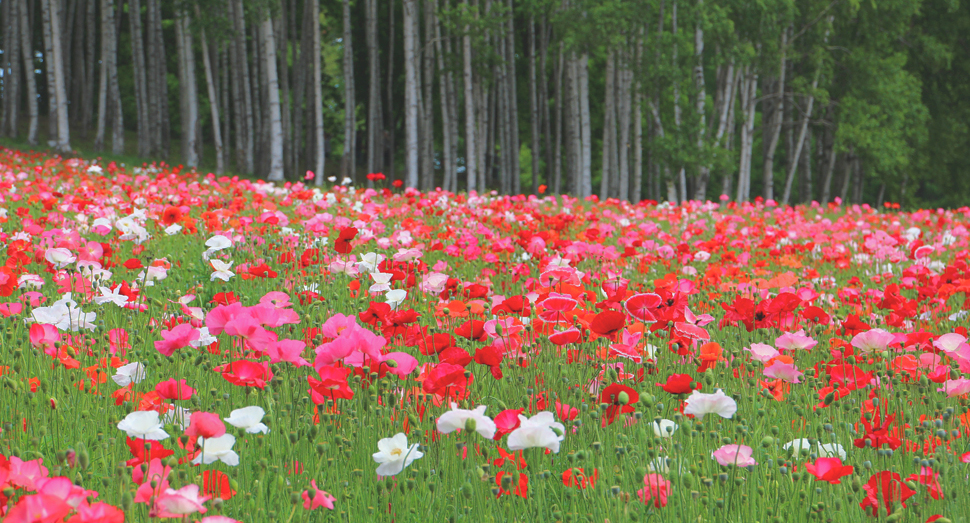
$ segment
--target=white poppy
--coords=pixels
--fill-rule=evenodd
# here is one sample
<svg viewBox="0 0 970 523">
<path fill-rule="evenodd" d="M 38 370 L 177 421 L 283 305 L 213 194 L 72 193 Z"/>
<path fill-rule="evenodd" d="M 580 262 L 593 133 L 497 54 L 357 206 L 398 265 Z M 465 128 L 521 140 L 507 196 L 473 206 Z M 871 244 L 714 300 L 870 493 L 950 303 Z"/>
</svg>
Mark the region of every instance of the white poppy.
<svg viewBox="0 0 970 523">
<path fill-rule="evenodd" d="M 492 439 L 496 431 L 496 425 L 492 419 L 484 415 L 487 406 L 482 405 L 472 410 L 458 409 L 456 403 L 452 403 L 449 411 L 441 415 L 437 421 L 437 430 L 443 434 L 447 434 L 458 430 L 462 430 L 466 429 L 473 430 L 486 439 Z M 469 421 L 475 422 L 470 425 Z"/>
<path fill-rule="evenodd" d="M 134 383 L 135 384 L 139 383 L 147 377 L 147 373 L 143 364 L 139 362 L 133 362 L 125 365 L 118 368 L 115 375 L 112 376 L 112 380 L 121 387 L 125 387 L 130 384 Z"/>
<path fill-rule="evenodd" d="M 537 447 L 545 448 L 555 453 L 559 452 L 561 442 L 564 438 L 565 428 L 563 424 L 556 422 L 552 412 L 544 411 L 530 418 L 519 414 L 520 426 L 509 434 L 507 443 L 510 450 L 514 451 Z"/>
<path fill-rule="evenodd" d="M 260 421 L 266 413 L 260 406 L 250 406 L 239 409 L 233 410 L 228 418 L 224 418 L 224 421 L 235 427 L 243 429 L 248 433 L 269 433 L 268 427 Z"/>
<path fill-rule="evenodd" d="M 131 413 L 117 425 L 118 429 L 125 431 L 130 438 L 156 441 L 168 438 L 169 434 L 163 430 L 158 411 L 136 411 Z"/>
<path fill-rule="evenodd" d="M 239 463 L 239 456 L 232 449 L 236 439 L 233 435 L 226 433 L 219 437 L 207 438 L 199 437 L 198 442 L 201 447 L 201 452 L 196 458 L 192 460 L 192 464 L 209 464 L 217 461 L 221 461 L 231 466 L 237 466 Z"/>
<path fill-rule="evenodd" d="M 421 458 L 424 454 L 416 448 L 419 446 L 416 444 L 408 446 L 407 436 L 403 433 L 399 433 L 392 437 L 381 439 L 378 443 L 379 452 L 373 454 L 372 456 L 375 462 L 379 464 L 376 473 L 381 476 L 393 476 L 401 472 L 414 461 Z"/>
</svg>

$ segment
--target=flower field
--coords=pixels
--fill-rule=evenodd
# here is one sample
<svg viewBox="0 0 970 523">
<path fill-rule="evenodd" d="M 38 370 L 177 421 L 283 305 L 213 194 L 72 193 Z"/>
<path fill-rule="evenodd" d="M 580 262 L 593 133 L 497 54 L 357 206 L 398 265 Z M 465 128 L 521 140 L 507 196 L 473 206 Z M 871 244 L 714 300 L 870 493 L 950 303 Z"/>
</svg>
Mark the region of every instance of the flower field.
<svg viewBox="0 0 970 523">
<path fill-rule="evenodd" d="M 185 173 L 164 165 L 133 169 L 0 149 L 0 315 L 0 511 L 4 522 L 137 522 L 168 518 L 209 523 L 351 521 L 561 521 L 756 522 L 967 521 L 970 496 L 968 293 L 970 289 L 970 209 L 904 211 L 832 204 L 783 208 L 767 204 L 582 202 L 566 196 L 500 196 L 402 190 L 373 175 L 374 187 L 280 185 Z"/>
</svg>

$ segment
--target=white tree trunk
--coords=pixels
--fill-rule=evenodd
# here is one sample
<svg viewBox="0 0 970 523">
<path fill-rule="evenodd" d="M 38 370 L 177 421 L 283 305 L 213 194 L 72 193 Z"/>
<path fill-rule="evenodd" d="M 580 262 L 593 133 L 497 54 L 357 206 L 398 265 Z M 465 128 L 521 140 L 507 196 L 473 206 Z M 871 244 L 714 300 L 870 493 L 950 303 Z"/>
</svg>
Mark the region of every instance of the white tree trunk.
<svg viewBox="0 0 970 523">
<path fill-rule="evenodd" d="M 27 104 L 29 119 L 28 143 L 32 145 L 37 143 L 38 120 L 39 109 L 37 99 L 37 90 L 35 74 L 34 54 L 32 42 L 32 34 L 29 23 L 28 0 L 21 0 L 19 12 L 20 24 L 21 49 L 26 79 L 27 95 L 28 99 Z"/>
<path fill-rule="evenodd" d="M 417 188 L 419 180 L 419 160 L 418 156 L 419 138 L 418 66 L 417 61 L 417 9 L 416 0 L 403 0 L 404 14 L 405 89 L 405 114 L 406 172 L 405 185 L 410 188 Z"/>
<path fill-rule="evenodd" d="M 199 157 L 197 132 L 198 120 L 197 85 L 195 71 L 195 62 L 191 35 L 189 29 L 189 18 L 187 13 L 177 13 L 175 22 L 179 56 L 179 64 L 181 124 L 181 131 L 182 137 L 181 144 L 183 161 L 186 167 L 193 168 L 198 166 Z"/>
<path fill-rule="evenodd" d="M 312 30 L 312 44 L 310 49 L 306 50 L 311 58 L 312 64 L 312 72 L 314 129 L 313 141 L 315 152 L 314 161 L 315 185 L 320 186 L 324 184 L 325 154 L 325 144 L 323 118 L 322 83 L 321 48 L 321 40 L 319 16 L 319 2 L 311 1 L 310 15 Z"/>
<path fill-rule="evenodd" d="M 380 91 L 380 60 L 378 46 L 377 23 L 377 0 L 365 0 L 366 14 L 366 33 L 369 68 L 368 126 L 367 135 L 368 148 L 367 155 L 367 173 L 374 173 L 380 169 L 382 145 L 381 132 L 383 125 L 381 121 L 382 109 Z M 374 183 L 368 179 L 368 186 L 372 187 Z"/>
<path fill-rule="evenodd" d="M 768 142 L 765 150 L 763 167 L 764 197 L 766 201 L 774 199 L 774 175 L 773 170 L 774 158 L 780 136 L 783 119 L 782 103 L 785 90 L 786 72 L 786 59 L 788 28 L 782 32 L 781 40 L 779 68 L 777 86 L 777 90 L 774 96 L 772 118 L 768 127 L 769 136 L 764 138 Z"/>
<path fill-rule="evenodd" d="M 283 165 L 283 135 L 276 49 L 272 18 L 267 15 L 261 24 L 261 35 L 263 39 L 264 68 L 267 80 L 268 98 L 268 106 L 270 168 L 267 179 L 271 181 L 280 181 L 284 180 Z"/>
<path fill-rule="evenodd" d="M 151 152 L 151 138 L 147 82 L 145 65 L 144 44 L 140 0 L 129 0 L 130 37 L 132 50 L 137 120 L 138 152 L 139 156 L 149 156 Z"/>
<path fill-rule="evenodd" d="M 475 100 L 472 64 L 472 56 L 470 27 L 466 25 L 464 29 L 464 34 L 462 39 L 463 55 L 464 106 L 465 112 L 465 140 L 466 150 L 465 165 L 467 180 L 467 190 L 471 192 L 477 190 L 477 154 Z"/>
<path fill-rule="evenodd" d="M 223 144 L 220 123 L 221 123 L 219 105 L 219 99 L 216 93 L 216 87 L 207 39 L 205 31 L 201 30 L 200 36 L 203 58 L 204 71 L 206 79 L 210 110 L 210 114 L 212 121 L 213 138 L 217 161 L 216 174 L 223 174 L 225 171 L 225 161 Z"/>
<path fill-rule="evenodd" d="M 356 114 L 355 85 L 351 19 L 350 0 L 343 0 L 343 55 L 344 95 L 344 148 L 342 161 L 343 176 L 355 181 L 356 139 Z"/>
<path fill-rule="evenodd" d="M 578 70 L 581 135 L 582 147 L 581 152 L 582 156 L 581 171 L 581 189 L 578 193 L 582 199 L 592 195 L 591 176 L 591 144 L 592 138 L 591 133 L 592 129 L 590 120 L 589 91 L 588 54 L 584 52 L 579 61 L 579 72 Z"/>
<path fill-rule="evenodd" d="M 52 52 L 48 64 L 48 73 L 53 76 L 53 82 L 56 114 L 51 116 L 56 118 L 57 124 L 57 136 L 55 144 L 55 151 L 62 153 L 70 153 L 71 149 L 68 119 L 68 102 L 66 93 L 63 63 L 62 37 L 58 12 L 59 0 L 42 0 L 42 7 L 47 14 L 47 24 L 49 28 Z"/>
<path fill-rule="evenodd" d="M 611 50 L 608 55 L 606 65 L 605 91 L 602 146 L 602 167 L 599 199 L 604 200 L 611 196 L 610 185 L 610 177 L 616 175 L 615 169 L 616 133 L 616 69 L 616 52 Z"/>
</svg>

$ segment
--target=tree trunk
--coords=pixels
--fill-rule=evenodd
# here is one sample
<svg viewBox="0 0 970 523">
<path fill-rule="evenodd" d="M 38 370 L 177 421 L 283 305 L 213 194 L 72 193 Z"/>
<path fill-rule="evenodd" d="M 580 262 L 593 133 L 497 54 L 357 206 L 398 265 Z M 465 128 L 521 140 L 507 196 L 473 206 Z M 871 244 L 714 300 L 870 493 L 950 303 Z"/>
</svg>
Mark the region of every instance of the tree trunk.
<svg viewBox="0 0 970 523">
<path fill-rule="evenodd" d="M 367 142 L 368 146 L 367 159 L 367 173 L 374 173 L 381 169 L 381 153 L 383 149 L 381 129 L 384 129 L 381 120 L 382 112 L 380 86 L 380 59 L 378 49 L 377 20 L 377 0 L 365 0 L 366 14 L 366 33 L 369 68 L 369 84 Z M 368 180 L 368 186 L 372 188 L 373 182 Z"/>
<path fill-rule="evenodd" d="M 433 100 L 435 47 L 434 28 L 434 8 L 431 1 L 425 0 L 424 5 L 424 44 L 420 50 L 423 69 L 419 82 L 423 90 L 420 99 L 419 107 L 420 111 L 420 150 L 419 154 L 421 175 L 420 176 L 420 186 L 423 191 L 431 191 L 435 186 L 434 123 L 434 105 Z M 417 15 L 415 21 L 416 26 L 419 26 Z M 417 28 L 415 34 L 419 34 Z"/>
<path fill-rule="evenodd" d="M 54 78 L 53 82 L 56 98 L 57 140 L 55 150 L 61 153 L 70 153 L 71 149 L 68 119 L 68 106 L 63 65 L 62 37 L 58 12 L 59 0 L 42 0 L 47 8 L 49 15 L 48 23 L 50 27 L 52 46 L 51 62 L 47 65 L 52 69 Z"/>
<path fill-rule="evenodd" d="M 528 26 L 529 46 L 529 62 L 530 114 L 530 143 L 532 162 L 532 185 L 531 190 L 532 194 L 538 194 L 540 153 L 540 121 L 536 67 L 536 30 L 534 17 L 530 17 Z"/>
<path fill-rule="evenodd" d="M 322 186 L 325 178 L 324 173 L 326 156 L 323 118 L 321 44 L 321 38 L 319 16 L 319 3 L 311 0 L 310 17 L 312 44 L 308 51 L 312 62 L 313 110 L 314 120 L 314 137 L 313 141 L 315 152 L 314 161 L 315 185 Z"/>
<path fill-rule="evenodd" d="M 220 120 L 219 100 L 213 73 L 208 43 L 205 31 L 202 29 L 199 36 L 201 43 L 202 50 L 204 71 L 207 87 L 207 94 L 209 99 L 210 115 L 212 122 L 213 141 L 215 149 L 217 166 L 216 174 L 222 175 L 225 171 L 225 162 Z"/>
<path fill-rule="evenodd" d="M 507 89 L 506 93 L 509 113 L 509 125 L 507 130 L 509 137 L 508 163 L 512 178 L 512 192 L 517 195 L 522 193 L 521 182 L 519 125 L 516 72 L 515 30 L 514 23 L 515 19 L 512 0 L 507 0 L 507 6 L 509 14 L 506 24 L 506 63 L 505 61 Z"/>
<path fill-rule="evenodd" d="M 404 21 L 403 25 L 404 37 L 405 67 L 405 107 L 406 177 L 405 186 L 411 188 L 417 188 L 419 183 L 419 112 L 417 46 L 417 0 L 403 0 L 404 14 Z"/>
<path fill-rule="evenodd" d="M 444 55 L 444 48 L 439 18 L 436 14 L 438 7 L 438 0 L 433 0 L 432 9 L 432 18 L 435 34 L 434 38 L 438 71 L 439 95 L 441 104 L 443 149 L 442 165 L 443 177 L 442 188 L 446 191 L 457 192 L 455 161 L 455 145 L 452 132 L 455 116 L 451 111 L 453 93 L 450 86 L 449 75 L 445 68 Z"/>
<path fill-rule="evenodd" d="M 29 119 L 28 142 L 31 146 L 37 144 L 38 118 L 39 109 L 38 103 L 34 58 L 34 52 L 32 42 L 32 33 L 29 19 L 28 0 L 20 0 L 19 16 L 22 60 L 24 65 L 27 93 L 27 106 Z"/>
<path fill-rule="evenodd" d="M 583 147 L 583 127 L 580 104 L 580 84 L 579 73 L 580 63 L 574 51 L 568 62 L 568 86 L 567 111 L 564 118 L 568 125 L 568 169 L 570 182 L 569 191 L 579 198 L 584 198 L 583 167 L 584 160 Z"/>
<path fill-rule="evenodd" d="M 290 80 L 289 55 L 289 40 L 287 15 L 290 4 L 289 0 L 282 0 L 279 5 L 281 9 L 279 15 L 273 22 L 277 57 L 279 88 L 282 135 L 282 154 L 283 172 L 290 179 L 302 180 L 303 176 L 293 176 L 297 173 L 292 161 L 292 151 L 293 147 L 291 118 L 292 114 L 291 108 L 292 102 Z"/>
<path fill-rule="evenodd" d="M 540 132 L 544 138 L 544 155 L 545 165 L 543 171 L 544 180 L 546 185 L 550 185 L 550 172 L 553 162 L 552 131 L 549 104 L 549 92 L 547 68 L 550 27 L 544 14 L 539 27 L 540 32 L 539 47 L 538 98 L 542 118 Z"/>
<path fill-rule="evenodd" d="M 743 83 L 742 112 L 745 116 L 741 134 L 739 179 L 736 198 L 739 203 L 750 200 L 750 189 L 754 135 L 754 128 L 756 112 L 758 76 L 750 65 L 745 67 L 745 79 Z"/>
<path fill-rule="evenodd" d="M 283 136 L 281 106 L 279 87 L 276 43 L 272 19 L 267 12 L 261 24 L 261 34 L 263 41 L 263 51 L 264 71 L 266 75 L 267 90 L 267 101 L 269 132 L 269 171 L 267 179 L 271 181 L 283 181 L 284 177 L 283 166 Z"/>
<path fill-rule="evenodd" d="M 818 86 L 821 70 L 817 70 L 812 85 L 811 92 L 808 97 L 806 107 L 794 145 L 794 151 L 789 163 L 789 169 L 786 175 L 786 181 L 782 201 L 782 205 L 786 205 L 789 203 L 794 176 L 799 164 L 799 160 L 803 150 L 808 129 L 808 125 L 812 114 L 814 102 L 814 93 Z"/>
<path fill-rule="evenodd" d="M 693 72 L 696 94 L 696 110 L 699 123 L 697 139 L 697 146 L 698 154 L 704 155 L 707 127 L 705 114 L 706 96 L 706 89 L 704 73 L 703 56 L 705 42 L 703 29 L 701 23 L 703 8 L 703 0 L 697 0 L 696 4 L 697 14 L 697 20 L 695 24 L 695 64 Z M 698 201 L 704 201 L 706 197 L 706 188 L 710 173 L 710 166 L 705 162 L 699 163 L 695 188 L 694 199 Z"/>
<path fill-rule="evenodd" d="M 564 44 L 560 43 L 557 60 L 554 73 L 555 81 L 555 148 L 553 156 L 553 169 L 552 192 L 557 195 L 562 193 L 562 156 L 564 125 L 563 119 L 564 101 L 565 99 L 563 90 L 564 86 L 563 78 L 566 68 L 565 61 Z"/>
<path fill-rule="evenodd" d="M 151 153 L 151 136 L 148 101 L 148 92 L 145 68 L 144 41 L 142 25 L 140 0 L 128 0 L 129 11 L 130 37 L 132 50 L 137 120 L 138 152 L 139 156 L 148 157 Z"/>
<path fill-rule="evenodd" d="M 162 31 L 161 11 L 160 0 L 146 0 L 147 22 L 146 27 L 148 43 L 148 50 L 146 54 L 148 80 L 148 92 L 150 100 L 150 115 L 152 119 L 150 126 L 152 134 L 152 154 L 168 157 L 170 144 L 170 124 L 168 102 L 167 79 L 167 71 L 165 55 L 165 49 Z"/>
<path fill-rule="evenodd" d="M 630 53 L 626 49 L 617 71 L 618 80 L 617 99 L 618 97 L 617 116 L 619 127 L 617 138 L 614 144 L 617 148 L 617 166 L 619 187 L 613 195 L 624 201 L 629 200 L 630 186 L 630 133 L 632 104 L 631 103 L 631 88 L 633 77 L 629 62 Z"/>
<path fill-rule="evenodd" d="M 249 61 L 246 40 L 246 31 L 242 0 L 230 0 L 232 7 L 232 18 L 235 34 L 234 43 L 236 62 L 233 68 L 236 78 L 233 82 L 237 84 L 240 91 L 241 112 L 241 140 L 243 145 L 242 156 L 242 167 L 245 173 L 251 174 L 255 172 L 255 160 L 254 156 L 255 142 L 255 121 L 253 91 L 250 75 Z"/>
<path fill-rule="evenodd" d="M 6 134 L 12 137 L 16 137 L 18 133 L 18 117 L 20 102 L 19 87 L 21 75 L 20 70 L 20 31 L 19 2 L 8 0 L 0 5 L 4 12 L 3 69 L 3 124 L 0 128 L 0 134 Z"/>
<path fill-rule="evenodd" d="M 396 1 L 392 1 L 387 2 L 389 13 L 389 30 L 387 68 L 387 109 L 385 121 L 387 127 L 385 144 L 388 152 L 386 163 L 389 172 L 388 178 L 392 180 L 396 179 L 395 175 L 396 168 L 395 159 L 396 147 L 395 149 L 396 123 L 393 100 L 394 86 L 395 40 L 395 9 Z"/>
<path fill-rule="evenodd" d="M 599 199 L 605 201 L 610 195 L 610 176 L 615 175 L 616 127 L 616 109 L 615 105 L 616 97 L 616 82 L 615 51 L 611 50 L 607 57 L 605 77 L 604 100 L 604 119 L 602 143 L 602 168 Z"/>
<path fill-rule="evenodd" d="M 588 54 L 583 52 L 579 61 L 579 68 L 578 72 L 579 88 L 580 117 L 582 140 L 582 151 L 581 190 L 577 193 L 582 199 L 592 195 L 591 178 L 591 133 L 592 129 L 590 120 L 589 91 Z"/>
<path fill-rule="evenodd" d="M 840 198 L 843 203 L 847 203 L 848 191 L 854 174 L 856 169 L 855 168 L 856 157 L 853 153 L 853 150 L 850 146 L 850 149 L 843 161 L 844 165 L 842 184 L 840 194 Z"/>
<path fill-rule="evenodd" d="M 118 81 L 117 62 L 117 30 L 115 13 L 114 0 L 103 0 L 103 8 L 107 9 L 108 14 L 105 18 L 103 37 L 108 43 L 106 66 L 108 73 L 108 86 L 109 104 L 112 126 L 112 153 L 117 155 L 124 154 L 124 130 L 122 105 Z"/>
<path fill-rule="evenodd" d="M 96 48 L 95 43 L 97 31 L 96 16 L 96 0 L 87 0 L 87 4 L 84 24 L 86 35 L 84 47 L 84 59 L 85 63 L 80 116 L 83 131 L 86 137 L 90 131 L 94 115 L 95 81 L 96 59 Z M 30 61 L 33 62 L 33 54 Z"/>
<path fill-rule="evenodd" d="M 179 76 L 181 120 L 181 146 L 182 160 L 186 167 L 191 168 L 197 167 L 199 162 L 197 129 L 199 118 L 198 112 L 197 87 L 192 37 L 189 28 L 189 17 L 187 13 L 179 12 L 176 16 L 175 23 L 179 54 Z"/>
<path fill-rule="evenodd" d="M 633 121 L 633 149 L 634 155 L 632 172 L 631 173 L 632 181 L 629 198 L 630 202 L 634 204 L 639 203 L 642 197 L 643 163 L 643 132 L 642 121 L 643 115 L 642 100 L 643 96 L 641 84 L 638 78 L 633 85 L 634 97 L 632 117 Z M 635 57 L 633 66 L 634 70 L 639 70 L 642 64 L 643 56 L 643 47 L 645 35 L 645 28 L 637 39 Z"/>
<path fill-rule="evenodd" d="M 356 125 L 355 109 L 356 107 L 351 18 L 350 0 L 343 0 L 343 62 L 342 66 L 344 78 L 344 149 L 342 161 L 343 176 L 355 181 L 356 161 L 355 147 Z"/>
<path fill-rule="evenodd" d="M 785 91 L 786 71 L 786 60 L 788 29 L 782 32 L 780 51 L 780 60 L 777 84 L 777 90 L 774 95 L 772 117 L 767 130 L 769 135 L 765 139 L 767 143 L 764 158 L 763 171 L 764 195 L 765 201 L 774 199 L 774 175 L 773 170 L 774 158 L 781 132 L 781 128 L 783 121 L 783 112 L 781 108 Z"/>
<path fill-rule="evenodd" d="M 465 163 L 467 179 L 467 190 L 471 192 L 477 190 L 478 143 L 476 141 L 476 131 L 475 98 L 472 65 L 472 55 L 470 27 L 466 24 L 462 40 L 463 54 L 463 73 L 465 116 L 465 135 L 466 154 Z"/>
</svg>

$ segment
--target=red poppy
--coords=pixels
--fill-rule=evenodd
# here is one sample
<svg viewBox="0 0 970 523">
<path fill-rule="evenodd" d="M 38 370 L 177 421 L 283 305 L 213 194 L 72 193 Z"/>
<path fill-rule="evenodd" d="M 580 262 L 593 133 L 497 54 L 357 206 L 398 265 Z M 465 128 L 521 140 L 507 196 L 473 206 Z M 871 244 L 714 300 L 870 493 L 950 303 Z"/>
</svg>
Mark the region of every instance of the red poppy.
<svg viewBox="0 0 970 523">
<path fill-rule="evenodd" d="M 169 226 L 178 223 L 182 220 L 183 216 L 182 210 L 178 207 L 173 206 L 169 206 L 164 209 L 162 216 L 162 220 L 164 224 Z"/>
<path fill-rule="evenodd" d="M 579 489 L 584 489 L 588 486 L 595 487 L 598 477 L 598 469 L 593 468 L 593 472 L 591 475 L 587 476 L 583 468 L 575 467 L 577 468 L 570 468 L 563 472 L 562 477 L 563 485 L 567 487 L 575 487 Z"/>
<path fill-rule="evenodd" d="M 899 502 L 906 508 L 905 501 L 916 494 L 901 479 L 899 474 L 888 471 L 882 471 L 871 476 L 868 482 L 863 486 L 866 496 L 860 506 L 864 511 L 871 512 L 872 516 L 879 517 L 880 499 L 885 507 L 887 515 L 892 512 L 895 503 Z"/>
<path fill-rule="evenodd" d="M 423 336 L 423 339 L 419 338 L 418 347 L 421 354 L 427 355 L 438 354 L 446 349 L 455 345 L 453 337 L 446 333 L 438 333 L 427 336 Z"/>
<path fill-rule="evenodd" d="M 215 294 L 210 302 L 219 305 L 223 305 L 227 306 L 233 303 L 239 302 L 238 297 L 232 292 L 222 292 Z"/>
<path fill-rule="evenodd" d="M 701 389 L 701 384 L 697 383 L 692 387 L 693 378 L 688 374 L 674 374 L 669 376 L 665 384 L 657 383 L 655 384 L 660 387 L 666 392 L 673 394 L 688 394 L 697 389 Z"/>
<path fill-rule="evenodd" d="M 352 370 L 348 368 L 332 366 L 322 366 L 318 370 L 321 379 L 316 379 L 311 376 L 307 377 L 310 387 L 311 398 L 317 405 L 325 403 L 327 399 L 352 399 L 354 395 L 353 390 L 349 388 L 347 378 Z"/>
<path fill-rule="evenodd" d="M 825 481 L 834 484 L 841 484 L 840 478 L 852 474 L 855 469 L 851 466 L 844 466 L 840 458 L 819 458 L 813 463 L 806 463 L 805 467 L 808 472 L 816 477 L 816 481 Z"/>
<path fill-rule="evenodd" d="M 127 436 L 126 441 L 133 458 L 127 461 L 126 465 L 130 467 L 135 467 L 143 463 L 147 463 L 154 459 L 164 459 L 174 454 L 174 450 L 167 450 L 159 441 L 149 441 L 149 450 L 145 448 L 146 441 L 142 439 L 133 439 Z"/>
<path fill-rule="evenodd" d="M 456 335 L 474 341 L 484 341 L 488 338 L 484 328 L 485 321 L 475 320 L 467 320 L 454 330 Z"/>
<path fill-rule="evenodd" d="M 334 244 L 334 247 L 337 252 L 343 254 L 347 254 L 351 252 L 352 248 L 351 241 L 358 235 L 358 229 L 351 227 L 340 229 L 339 234 Z"/>
<path fill-rule="evenodd" d="M 425 393 L 438 394 L 443 393 L 448 387 L 456 387 L 463 390 L 466 387 L 469 380 L 465 375 L 465 369 L 463 367 L 449 363 L 440 363 L 432 368 L 428 373 L 422 387 Z"/>
<path fill-rule="evenodd" d="M 626 321 L 626 315 L 620 312 L 610 310 L 606 310 L 596 315 L 590 324 L 590 330 L 600 336 L 612 339 L 615 338 L 616 334 L 625 327 Z"/>
<path fill-rule="evenodd" d="M 266 278 L 276 278 L 278 274 L 274 271 L 270 269 L 266 263 L 261 263 L 261 264 L 249 267 L 248 272 L 252 275 L 257 277 Z"/>
<path fill-rule="evenodd" d="M 205 470 L 203 473 L 203 489 L 204 493 L 216 498 L 220 498 L 224 500 L 230 500 L 237 492 L 232 489 L 228 475 L 221 471 L 215 470 Z"/>
<path fill-rule="evenodd" d="M 222 375 L 229 382 L 239 386 L 256 387 L 261 389 L 265 388 L 266 383 L 273 378 L 273 373 L 269 368 L 267 362 L 262 364 L 246 360 L 237 360 L 225 366 Z"/>
</svg>

